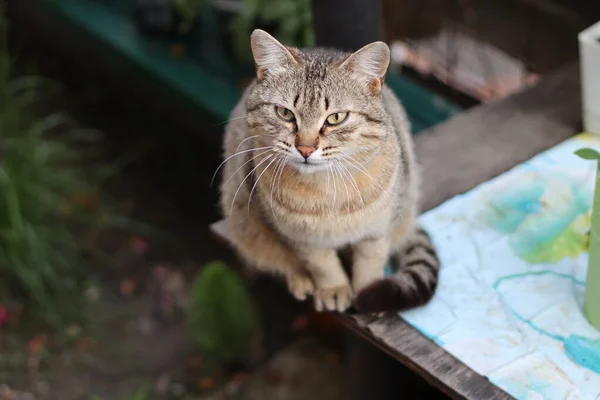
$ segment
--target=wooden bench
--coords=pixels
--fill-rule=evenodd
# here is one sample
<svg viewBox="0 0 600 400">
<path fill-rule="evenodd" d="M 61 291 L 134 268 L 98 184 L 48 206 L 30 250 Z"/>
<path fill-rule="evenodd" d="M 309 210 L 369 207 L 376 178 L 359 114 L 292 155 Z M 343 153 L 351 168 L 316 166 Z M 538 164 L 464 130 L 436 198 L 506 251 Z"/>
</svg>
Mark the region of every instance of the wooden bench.
<svg viewBox="0 0 600 400">
<path fill-rule="evenodd" d="M 478 106 L 422 133 L 415 137 L 416 147 L 423 174 L 423 210 L 431 209 L 457 194 L 462 193 L 528 159 L 540 152 L 561 142 L 578 131 L 581 115 L 578 65 L 571 65 L 540 81 L 536 86 L 496 103 Z M 422 335 L 393 312 L 380 317 L 344 314 L 338 317 L 339 322 L 361 338 L 370 343 L 424 378 L 430 384 L 454 399 L 494 400 L 511 399 L 509 395 Z M 383 371 L 374 372 L 372 363 L 367 367 L 361 362 L 354 361 L 357 381 L 370 370 L 371 377 Z M 211 225 L 212 230 L 219 238 L 227 240 L 227 230 L 224 220 Z M 378 398 L 371 389 L 365 389 L 370 398 Z"/>
</svg>

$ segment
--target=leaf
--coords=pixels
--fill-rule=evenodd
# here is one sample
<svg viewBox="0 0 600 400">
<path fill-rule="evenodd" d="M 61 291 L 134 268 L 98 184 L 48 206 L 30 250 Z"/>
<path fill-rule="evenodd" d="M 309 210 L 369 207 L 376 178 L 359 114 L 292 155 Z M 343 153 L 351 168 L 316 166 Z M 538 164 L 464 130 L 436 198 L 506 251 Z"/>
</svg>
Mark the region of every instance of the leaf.
<svg viewBox="0 0 600 400">
<path fill-rule="evenodd" d="M 134 292 L 136 288 L 136 282 L 131 279 L 127 279 L 120 282 L 120 292 L 123 296 L 127 297 L 131 296 Z"/>
<path fill-rule="evenodd" d="M 590 148 L 584 148 L 576 151 L 575 152 L 576 155 L 584 159 L 589 160 L 600 160 L 600 155 L 597 151 Z"/>
<path fill-rule="evenodd" d="M 206 391 L 210 390 L 214 388 L 216 383 L 214 378 L 210 376 L 206 376 L 204 377 L 203 377 L 199 380 L 198 385 L 201 390 Z"/>
<path fill-rule="evenodd" d="M 216 261 L 204 267 L 200 272 L 193 284 L 188 318 L 207 371 L 211 373 L 222 364 L 232 361 L 241 355 L 248 347 L 258 327 L 258 319 L 256 310 L 251 297 L 240 277 L 223 263 Z"/>
</svg>

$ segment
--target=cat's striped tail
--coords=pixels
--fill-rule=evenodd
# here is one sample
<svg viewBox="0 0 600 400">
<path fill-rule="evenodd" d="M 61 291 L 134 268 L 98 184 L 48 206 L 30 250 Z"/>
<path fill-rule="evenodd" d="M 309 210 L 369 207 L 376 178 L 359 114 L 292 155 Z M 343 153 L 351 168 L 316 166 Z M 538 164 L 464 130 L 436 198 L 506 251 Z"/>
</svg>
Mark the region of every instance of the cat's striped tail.
<svg viewBox="0 0 600 400">
<path fill-rule="evenodd" d="M 354 305 L 359 312 L 366 313 L 372 313 L 388 311 L 400 311 L 423 305 L 431 299 L 437 286 L 440 263 L 430 237 L 420 226 L 412 234 L 404 243 L 401 249 L 393 256 L 393 260 L 398 268 L 392 275 L 371 284 L 359 292 L 355 300 Z"/>
</svg>

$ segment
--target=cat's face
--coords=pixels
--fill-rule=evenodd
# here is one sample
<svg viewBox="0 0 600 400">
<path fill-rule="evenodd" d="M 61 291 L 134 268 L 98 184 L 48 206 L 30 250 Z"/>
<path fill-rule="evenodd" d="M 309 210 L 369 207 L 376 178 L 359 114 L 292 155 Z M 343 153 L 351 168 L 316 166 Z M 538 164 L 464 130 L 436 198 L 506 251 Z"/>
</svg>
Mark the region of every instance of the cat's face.
<svg viewBox="0 0 600 400">
<path fill-rule="evenodd" d="M 256 30 L 252 37 L 252 46 L 257 69 L 258 80 L 248 99 L 248 122 L 257 147 L 264 147 L 273 160 L 279 159 L 305 173 L 340 169 L 339 160 L 345 160 L 345 164 L 360 164 L 379 149 L 388 131 L 387 117 L 381 99 L 381 86 L 389 61 L 389 51 L 387 46 L 380 42 L 369 45 L 350 56 L 341 53 L 317 51 L 302 52 L 286 48 L 265 32 Z"/>
</svg>

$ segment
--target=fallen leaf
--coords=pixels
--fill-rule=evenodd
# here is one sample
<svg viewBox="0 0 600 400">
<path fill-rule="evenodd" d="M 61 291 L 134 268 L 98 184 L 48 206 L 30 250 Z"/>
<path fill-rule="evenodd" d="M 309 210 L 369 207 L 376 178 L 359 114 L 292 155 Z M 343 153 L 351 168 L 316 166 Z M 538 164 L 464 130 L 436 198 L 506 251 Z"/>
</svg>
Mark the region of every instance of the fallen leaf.
<svg viewBox="0 0 600 400">
<path fill-rule="evenodd" d="M 97 345 L 97 341 L 94 339 L 90 337 L 82 337 L 77 341 L 75 346 L 78 352 L 89 352 L 93 350 Z"/>
<path fill-rule="evenodd" d="M 130 238 L 130 248 L 133 253 L 139 256 L 143 256 L 144 255 L 148 252 L 149 246 L 148 242 L 142 238 L 137 236 L 134 236 Z"/>
<path fill-rule="evenodd" d="M 250 376 L 250 374 L 245 372 L 237 372 L 231 379 L 232 381 L 240 383 L 245 382 Z"/>
<path fill-rule="evenodd" d="M 204 376 L 206 377 L 203 377 L 199 380 L 198 385 L 200 389 L 206 391 L 211 389 L 215 387 L 215 380 L 213 377 L 209 376 Z"/>
<path fill-rule="evenodd" d="M 302 331 L 306 329 L 307 329 L 310 324 L 310 321 L 307 315 L 299 315 L 292 323 L 291 329 L 295 332 Z"/>
<path fill-rule="evenodd" d="M 0 306 L 0 327 L 4 326 L 7 322 L 8 320 L 8 313 L 5 307 L 1 305 Z"/>
<path fill-rule="evenodd" d="M 28 351 L 30 356 L 36 356 L 40 354 L 44 349 L 47 342 L 47 339 L 45 335 L 39 335 L 37 336 L 36 336 L 28 342 Z"/>
<path fill-rule="evenodd" d="M 201 369 L 203 364 L 202 359 L 200 356 L 192 356 L 194 357 L 190 357 L 187 361 L 187 367 L 192 370 L 197 370 Z"/>
<path fill-rule="evenodd" d="M 127 297 L 132 295 L 134 293 L 136 286 L 136 282 L 131 279 L 126 279 L 122 281 L 121 282 L 120 287 L 120 291 L 122 295 Z"/>
<path fill-rule="evenodd" d="M 185 53 L 185 46 L 179 43 L 173 43 L 171 46 L 171 55 L 174 57 L 178 58 L 184 55 Z"/>
</svg>

